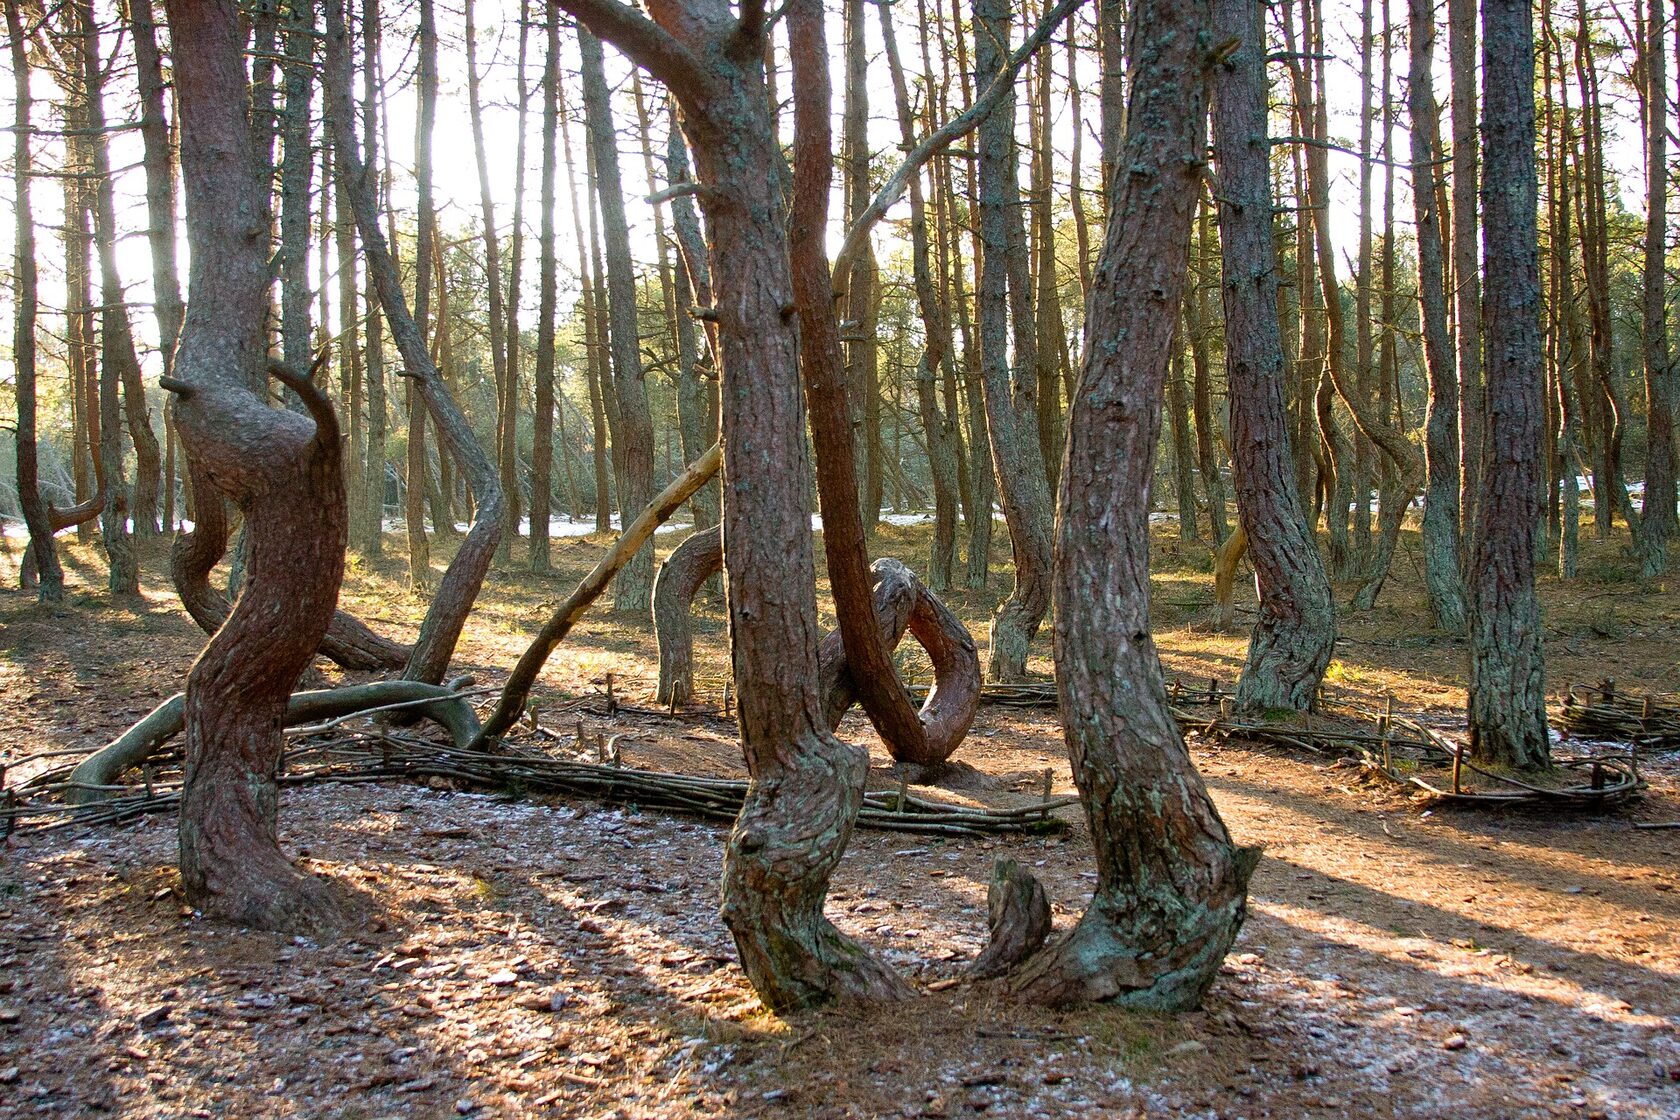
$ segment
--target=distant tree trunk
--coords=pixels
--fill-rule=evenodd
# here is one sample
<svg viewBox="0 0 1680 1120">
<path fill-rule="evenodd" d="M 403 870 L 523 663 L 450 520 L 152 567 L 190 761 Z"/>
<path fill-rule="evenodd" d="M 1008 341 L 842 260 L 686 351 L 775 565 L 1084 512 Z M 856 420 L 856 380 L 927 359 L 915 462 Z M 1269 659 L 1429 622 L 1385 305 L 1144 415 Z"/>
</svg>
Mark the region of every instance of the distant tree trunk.
<svg viewBox="0 0 1680 1120">
<path fill-rule="evenodd" d="M 1459 549 L 1459 516 L 1458 381 L 1450 344 L 1441 218 L 1435 203 L 1439 193 L 1436 168 L 1441 166 L 1438 114 L 1433 87 L 1435 16 L 1431 0 L 1409 0 L 1410 68 L 1408 79 L 1413 198 L 1417 244 L 1419 299 L 1424 361 L 1430 388 L 1426 438 L 1427 487 L 1423 515 L 1424 568 L 1429 604 L 1437 626 L 1450 633 L 1462 633 L 1466 621 Z"/>
<path fill-rule="evenodd" d="M 129 522 L 149 519 L 156 534 L 158 478 L 161 466 L 157 442 L 151 430 L 123 289 L 116 262 L 118 236 L 103 101 L 104 63 L 100 56 L 99 34 L 90 3 L 80 2 L 75 5 L 75 18 L 80 31 L 81 82 L 93 187 L 94 242 L 98 250 L 101 295 L 98 406 L 100 421 L 99 453 L 108 496 L 101 516 L 101 536 L 109 564 L 109 589 L 116 594 L 138 594 L 139 571 Z M 126 481 L 121 437 L 124 405 L 136 453 L 136 485 L 131 492 Z"/>
<path fill-rule="evenodd" d="M 509 386 L 505 331 L 506 317 L 503 295 L 500 250 L 484 135 L 476 50 L 476 31 L 473 0 L 464 0 L 464 30 L 469 108 L 480 197 L 481 220 L 484 245 L 489 343 L 496 396 L 497 433 L 496 454 L 501 485 L 505 498 L 505 519 L 498 553 L 504 562 L 511 558 L 512 542 L 517 538 L 520 504 L 516 457 L 519 395 Z"/>
<path fill-rule="evenodd" d="M 656 702 L 675 708 L 683 706 L 693 695 L 692 638 L 690 619 L 691 604 L 701 585 L 721 569 L 723 562 L 722 536 L 718 526 L 713 526 L 693 532 L 674 550 L 660 567 L 656 576 L 652 611 L 658 644 L 659 663 L 656 690 Z"/>
<path fill-rule="evenodd" d="M 1335 643 L 1335 620 L 1328 581 L 1300 505 L 1294 477 L 1284 390 L 1285 369 L 1279 320 L 1266 119 L 1265 38 L 1259 0 L 1215 0 L 1215 39 L 1241 39 L 1240 47 L 1214 71 L 1213 149 L 1220 182 L 1220 221 L 1233 474 L 1240 524 L 1254 561 L 1260 611 L 1236 692 L 1240 708 L 1311 710 Z"/>
<path fill-rule="evenodd" d="M 1052 207 L 1052 159 L 1050 96 L 1051 75 L 1050 50 L 1044 49 L 1036 55 L 1035 80 L 1029 86 L 1029 135 L 1032 151 L 1030 166 L 1034 296 L 1035 312 L 1037 427 L 1048 487 L 1056 492 L 1062 451 L 1061 373 L 1066 351 L 1066 334 L 1062 318 L 1058 278 L 1056 274 L 1055 235 Z"/>
<path fill-rule="evenodd" d="M 845 354 L 851 422 L 859 438 L 855 439 L 856 475 L 862 485 L 860 496 L 865 531 L 872 533 L 878 524 L 883 491 L 878 328 L 879 272 L 872 241 L 840 283 L 844 290 L 842 339 L 846 341 Z M 868 56 L 865 49 L 865 0 L 843 0 L 845 78 L 841 146 L 846 224 L 856 223 L 870 199 L 870 151 L 868 141 Z"/>
<path fill-rule="evenodd" d="M 556 150 L 560 91 L 559 68 L 559 7 L 553 0 L 547 0 L 545 17 L 546 50 L 543 80 L 542 168 L 540 181 L 539 288 L 538 334 L 534 373 L 535 414 L 532 435 L 529 561 L 532 571 L 541 574 L 550 570 L 549 520 L 551 515 L 555 345 L 555 322 L 557 311 L 557 265 L 555 239 Z"/>
<path fill-rule="evenodd" d="M 678 389 L 678 407 L 685 460 L 692 462 L 716 437 L 715 408 L 710 405 L 708 389 L 701 383 L 698 342 L 692 323 L 696 300 L 709 301 L 709 284 L 695 285 L 694 274 L 705 275 L 705 251 L 691 197 L 685 194 L 672 200 L 672 225 L 679 249 L 680 266 L 674 269 L 675 298 L 681 372 Z M 667 182 L 673 185 L 691 180 L 687 152 L 678 121 L 674 99 L 669 106 L 670 126 L 665 159 Z M 707 482 L 691 500 L 691 509 L 697 531 L 719 523 L 719 486 L 715 480 Z M 714 387 L 716 382 L 715 344 L 709 344 L 706 377 Z"/>
<path fill-rule="evenodd" d="M 523 397 L 520 387 L 521 342 L 519 320 L 524 249 L 524 218 L 527 130 L 529 99 L 526 70 L 530 24 L 528 0 L 520 0 L 516 83 L 516 114 L 518 137 L 516 144 L 512 225 L 509 244 L 510 261 L 505 312 L 504 344 L 506 349 L 503 412 L 512 422 L 502 428 L 499 453 L 504 473 L 503 486 L 507 492 L 511 510 L 510 523 L 517 529 L 520 486 L 518 479 L 519 439 L 518 419 Z M 513 473 L 511 483 L 506 473 L 511 465 Z"/>
<path fill-rule="evenodd" d="M 364 487 L 368 498 L 365 518 L 357 534 L 360 552 L 373 559 L 382 555 L 386 488 L 388 412 L 384 367 L 384 342 L 383 319 L 372 273 L 367 274 L 362 298 L 366 309 L 365 359 L 367 386 L 367 427 Z M 380 26 L 377 0 L 363 0 L 361 29 L 363 44 L 363 142 L 365 175 L 378 165 L 381 156 L 378 140 L 381 101 L 379 75 Z M 367 184 L 377 209 L 381 198 L 377 176 Z M 348 195 L 340 213 L 351 215 Z M 341 174 L 334 179 L 343 182 Z"/>
<path fill-rule="evenodd" d="M 177 235 L 175 166 L 164 109 L 165 87 L 151 0 L 130 0 L 129 8 L 136 58 L 139 89 L 148 221 L 148 241 L 152 262 L 155 314 L 159 331 L 159 346 L 163 376 L 172 375 L 175 348 L 185 312 L 180 286 L 176 250 Z M 165 523 L 165 532 L 173 531 L 173 525 Z M 174 475 L 168 474 L 165 483 L 171 483 Z"/>
<path fill-rule="evenodd" d="M 1676 529 L 1676 485 L 1674 411 L 1680 404 L 1680 372 L 1671 359 L 1667 330 L 1667 112 L 1668 96 L 1663 0 L 1648 0 L 1640 55 L 1643 63 L 1646 154 L 1646 226 L 1643 267 L 1642 332 L 1647 414 L 1647 444 L 1644 501 L 1641 530 L 1642 566 L 1646 578 L 1658 577 L 1668 569 L 1667 549 Z"/>
<path fill-rule="evenodd" d="M 263 324 L 267 301 L 266 239 L 251 236 L 268 215 L 268 186 L 244 111 L 247 91 L 236 5 L 231 0 L 169 3 L 191 252 L 190 301 L 170 387 L 179 431 L 190 456 L 247 517 L 250 546 L 244 593 L 189 673 L 184 710 L 186 772 L 180 811 L 180 864 L 187 901 L 208 914 L 242 925 L 291 930 L 339 927 L 352 915 L 346 899 L 326 882 L 297 871 L 279 851 L 275 829 L 282 717 L 287 698 L 329 626 L 342 574 L 347 521 L 336 423 L 326 397 L 301 375 L 285 374 L 315 419 L 271 408 L 248 387 L 264 367 Z M 201 505 L 214 499 L 200 490 Z"/>
<path fill-rule="evenodd" d="M 1540 519 L 1540 449 L 1544 408 L 1541 364 L 1532 25 L 1529 0 L 1484 0 L 1483 72 L 1486 82 L 1482 126 L 1485 166 L 1482 190 L 1486 353 L 1487 441 L 1470 589 L 1472 598 L 1468 713 L 1472 754 L 1484 763 L 1520 769 L 1549 767 L 1540 610 L 1534 587 L 1534 542 Z"/>
<path fill-rule="evenodd" d="M 925 432 L 935 508 L 933 541 L 930 553 L 928 587 L 936 593 L 950 588 L 955 560 L 958 450 L 954 445 L 956 416 L 941 413 L 935 388 L 938 382 L 952 377 L 952 335 L 948 311 L 940 299 L 930 259 L 928 222 L 921 173 L 909 178 L 913 280 L 924 331 L 924 349 L 915 374 L 918 409 Z M 879 9 L 885 49 L 894 91 L 902 144 L 908 152 L 916 140 L 907 84 L 897 48 L 891 9 L 884 6 Z"/>
<path fill-rule="evenodd" d="M 1581 408 L 1576 390 L 1577 370 L 1583 350 L 1576 306 L 1572 258 L 1572 177 L 1568 163 L 1574 140 L 1561 40 L 1551 29 L 1549 18 L 1541 19 L 1546 30 L 1548 69 L 1557 72 L 1558 140 L 1554 157 L 1556 188 L 1552 195 L 1551 247 L 1552 257 L 1551 273 L 1555 294 L 1559 358 L 1556 371 L 1559 424 L 1557 444 L 1558 472 L 1561 483 L 1558 542 L 1558 573 L 1561 578 L 1572 579 L 1577 571 L 1580 511 Z M 1542 8 L 1548 18 L 1551 5 Z"/>
<path fill-rule="evenodd" d="M 1359 235 L 1356 286 L 1355 336 L 1356 340 L 1354 384 L 1361 401 L 1370 407 L 1377 370 L 1373 298 L 1375 262 L 1374 249 L 1373 179 L 1374 67 L 1373 0 L 1361 0 L 1359 54 L 1361 95 L 1359 145 Z M 1369 439 L 1356 430 L 1354 437 L 1352 554 L 1355 568 L 1364 573 L 1372 560 L 1371 516 L 1371 488 L 1374 481 L 1374 449 Z M 1322 83 L 1323 70 L 1320 62 L 1320 99 L 1329 95 Z M 1379 411 L 1376 418 L 1387 424 L 1388 415 Z M 1392 163 L 1393 153 L 1385 150 L 1383 157 Z"/>
<path fill-rule="evenodd" d="M 63 577 L 47 506 L 40 493 L 38 475 L 36 374 L 37 272 L 32 193 L 32 104 L 30 63 L 18 4 L 4 5 L 15 87 L 14 171 L 16 178 L 16 221 L 14 277 L 15 330 L 13 352 L 17 422 L 15 440 L 17 488 L 21 510 L 28 529 L 30 558 L 38 580 L 39 601 L 53 603 L 63 601 Z"/>
<path fill-rule="evenodd" d="M 1014 97 L 1006 94 L 979 127 L 980 172 L 978 218 L 981 258 L 978 322 L 979 350 L 991 446 L 1015 559 L 1015 585 L 992 619 L 987 674 L 992 681 L 1023 680 L 1031 640 L 1050 608 L 1051 520 L 1050 497 L 1037 437 L 1036 366 L 1022 351 L 1022 340 L 1034 340 L 1032 321 L 1017 322 L 1013 373 L 1008 352 L 1009 321 L 1025 301 L 1008 297 L 1020 287 L 1010 266 L 1011 240 L 1008 210 L 1019 202 L 1013 189 L 1015 154 L 1013 137 Z M 1005 0 L 977 0 L 974 10 L 976 84 L 984 83 L 1002 70 L 1008 55 L 1010 19 Z"/>
<path fill-rule="evenodd" d="M 440 442 L 464 471 L 473 499 L 475 520 L 440 582 L 404 670 L 404 678 L 440 684 L 494 555 L 502 524 L 502 497 L 496 470 L 427 354 L 421 332 L 405 305 L 398 271 L 378 222 L 378 214 L 349 130 L 350 61 L 341 0 L 328 0 L 326 88 L 329 100 L 328 119 L 335 122 L 334 150 L 339 175 L 352 184 L 351 199 L 370 271 L 411 382 L 440 433 Z"/>
<path fill-rule="evenodd" d="M 607 311 L 610 330 L 613 397 L 617 400 L 619 419 L 612 448 L 621 478 L 619 500 L 622 522 L 626 524 L 653 496 L 653 429 L 644 379 L 637 321 L 635 283 L 613 123 L 605 81 L 600 40 L 580 30 L 579 38 L 583 64 L 582 88 L 606 255 Z M 653 574 L 653 549 L 651 540 L 616 577 L 614 587 L 615 609 L 644 619 L 649 615 Z"/>
<path fill-rule="evenodd" d="M 1229 532 L 1225 483 L 1220 469 L 1219 422 L 1213 403 L 1208 342 L 1212 316 L 1206 300 L 1215 263 L 1211 234 L 1213 225 L 1211 204 L 1204 199 L 1198 222 L 1195 283 L 1185 300 L 1185 319 L 1193 373 L 1193 411 L 1195 423 L 1197 464 L 1207 498 L 1213 545 L 1216 549 L 1223 544 Z"/>
<path fill-rule="evenodd" d="M 597 534 L 611 531 L 611 501 L 608 433 L 602 389 L 608 352 L 601 338 L 605 334 L 604 311 L 597 299 L 599 275 L 593 269 L 591 246 L 595 239 L 594 208 L 591 202 L 591 223 L 587 239 L 577 202 L 582 192 L 577 180 L 566 111 L 559 114 L 563 150 L 565 158 L 575 237 L 579 247 L 580 302 L 579 315 L 585 359 L 585 372 L 591 411 L 595 528 Z"/>
<path fill-rule="evenodd" d="M 418 0 L 419 20 L 416 81 L 418 104 L 415 139 L 415 170 L 418 204 L 413 315 L 423 356 L 431 330 L 432 255 L 436 250 L 436 213 L 433 200 L 432 146 L 438 84 L 436 35 L 433 0 Z M 409 549 L 410 586 L 425 591 L 431 587 L 430 557 L 425 524 L 425 504 L 429 463 L 426 447 L 426 411 L 412 380 L 404 385 L 408 418 L 405 516 Z"/>
<path fill-rule="evenodd" d="M 1474 549 L 1474 526 L 1480 521 L 1476 503 L 1481 493 L 1480 478 L 1484 418 L 1482 376 L 1483 361 L 1481 280 L 1478 231 L 1478 161 L 1476 61 L 1477 29 L 1477 0 L 1447 0 L 1451 93 L 1452 139 L 1452 279 L 1454 284 L 1457 363 L 1460 390 L 1461 518 L 1466 561 Z"/>
<path fill-rule="evenodd" d="M 283 360 L 295 368 L 308 368 L 312 349 L 310 313 L 311 296 L 308 273 L 312 183 L 314 165 L 310 111 L 315 71 L 314 49 L 316 36 L 313 0 L 286 0 L 281 29 L 283 50 L 282 81 L 285 96 L 280 121 L 282 152 L 280 168 L 280 221 L 281 335 Z"/>
<path fill-rule="evenodd" d="M 1098 876 L 1093 899 L 1068 937 L 1028 961 L 1012 985 L 1018 993 L 1055 1005 L 1096 1000 L 1161 1012 L 1196 1007 L 1210 987 L 1246 916 L 1247 886 L 1260 851 L 1235 847 L 1191 761 L 1168 705 L 1160 659 L 1149 633 L 1149 488 L 1161 426 L 1160 403 L 1188 268 L 1188 248 L 1205 147 L 1208 0 L 1140 0 L 1133 36 L 1128 127 L 1089 306 L 1089 348 L 1069 421 L 1066 467 L 1059 495 L 1055 577 L 1057 602 L 1079 608 L 1058 610 L 1054 625 L 1058 691 L 1072 765 L 1093 840 Z"/>
<path fill-rule="evenodd" d="M 1579 225 L 1589 338 L 1589 358 L 1601 401 L 1598 469 L 1594 471 L 1595 521 L 1600 539 L 1609 538 L 1616 514 L 1622 513 L 1639 552 L 1639 519 L 1633 515 L 1624 477 L 1623 452 L 1630 411 L 1622 379 L 1615 362 L 1608 226 L 1610 206 L 1605 180 L 1602 99 L 1588 8 L 1580 4 L 1575 45 L 1576 75 L 1582 94 L 1581 221 Z"/>
<path fill-rule="evenodd" d="M 1171 430 L 1175 491 L 1179 515 L 1179 539 L 1186 542 L 1199 540 L 1194 482 L 1194 462 L 1191 440 L 1188 394 L 1184 376 L 1183 327 L 1176 332 L 1170 367 L 1166 377 L 1166 404 Z"/>
</svg>

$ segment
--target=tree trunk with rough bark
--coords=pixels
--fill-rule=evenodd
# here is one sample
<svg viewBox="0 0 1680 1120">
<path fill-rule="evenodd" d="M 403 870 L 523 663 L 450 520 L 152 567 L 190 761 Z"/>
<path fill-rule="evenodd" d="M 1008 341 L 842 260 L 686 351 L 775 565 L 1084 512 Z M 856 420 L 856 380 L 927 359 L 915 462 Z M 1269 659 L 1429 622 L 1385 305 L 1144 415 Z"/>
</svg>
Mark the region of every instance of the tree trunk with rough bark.
<svg viewBox="0 0 1680 1120">
<path fill-rule="evenodd" d="M 1215 0 L 1215 37 L 1242 40 L 1236 51 L 1214 69 L 1213 149 L 1220 179 L 1220 220 L 1233 471 L 1240 527 L 1254 560 L 1260 612 L 1237 688 L 1237 705 L 1249 710 L 1311 710 L 1335 644 L 1335 620 L 1328 580 L 1298 500 L 1284 389 L 1285 367 L 1279 320 L 1266 118 L 1265 39 L 1258 0 Z"/>
<path fill-rule="evenodd" d="M 1486 90 L 1483 106 L 1484 172 L 1482 189 L 1486 400 L 1486 445 L 1470 582 L 1471 610 L 1468 712 L 1472 754 L 1484 763 L 1517 769 L 1546 768 L 1550 764 L 1540 609 L 1534 586 L 1534 543 L 1540 519 L 1540 449 L 1544 409 L 1541 363 L 1532 26 L 1528 0 L 1484 0 L 1483 62 Z"/>
<path fill-rule="evenodd" d="M 839 997 L 905 998 L 909 985 L 828 922 L 821 912 L 827 883 L 847 843 L 860 801 L 867 757 L 823 729 L 816 685 L 817 627 L 798 367 L 798 335 L 779 181 L 767 171 L 781 158 L 771 126 L 761 63 L 765 33 L 763 9 L 750 4 L 738 19 L 725 0 L 696 0 L 681 10 L 657 8 L 670 24 L 658 24 L 614 0 L 562 0 L 568 9 L 665 82 L 682 105 L 710 235 L 723 382 L 720 396 L 725 470 L 724 534 L 732 647 L 741 737 L 752 782 L 725 855 L 723 910 L 751 982 L 770 1008 L 783 1011 Z"/>
<path fill-rule="evenodd" d="M 1478 168 L 1476 47 L 1477 43 L 1477 0 L 1447 0 L 1451 95 L 1452 137 L 1451 241 L 1459 394 L 1461 521 L 1466 563 L 1473 549 L 1482 454 L 1483 422 L 1483 364 L 1481 266 L 1478 256 Z"/>
<path fill-rule="evenodd" d="M 1079 606 L 1057 612 L 1054 626 L 1058 689 L 1063 728 L 1094 844 L 1098 877 L 1092 902 L 1068 936 L 1026 963 L 1011 986 L 1027 998 L 1055 1004 L 1096 1001 L 1165 1012 L 1198 1006 L 1246 917 L 1247 886 L 1260 851 L 1235 847 L 1192 762 L 1168 705 L 1159 654 L 1149 634 L 1149 492 L 1161 425 L 1160 403 L 1188 269 L 1189 241 L 1205 149 L 1205 71 L 1211 62 L 1208 0 L 1140 0 L 1132 40 L 1127 132 L 1089 305 L 1087 355 L 1070 415 L 1065 470 L 1059 495 L 1055 581 L 1057 602 Z"/>
</svg>

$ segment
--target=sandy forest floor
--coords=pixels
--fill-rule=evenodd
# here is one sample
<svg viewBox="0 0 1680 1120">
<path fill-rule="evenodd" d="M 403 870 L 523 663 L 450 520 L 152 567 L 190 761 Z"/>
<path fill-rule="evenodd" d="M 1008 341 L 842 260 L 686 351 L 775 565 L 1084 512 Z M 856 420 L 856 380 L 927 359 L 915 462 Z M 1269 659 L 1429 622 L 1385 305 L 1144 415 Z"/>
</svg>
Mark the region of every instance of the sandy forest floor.
<svg viewBox="0 0 1680 1120">
<path fill-rule="evenodd" d="M 915 1117 L 1680 1117 L 1680 831 L 1634 830 L 1633 822 L 1680 821 L 1680 759 L 1648 761 L 1646 797 L 1609 816 L 1430 810 L 1327 759 L 1192 741 L 1192 752 L 1238 842 L 1265 845 L 1247 925 L 1202 1012 L 1157 1018 L 1098 1008 L 1058 1014 L 1012 1004 L 993 985 L 947 985 L 985 941 L 984 889 L 995 854 L 1014 854 L 1041 875 L 1063 927 L 1080 913 L 1094 877 L 1082 825 L 1061 837 L 951 841 L 860 831 L 836 876 L 828 913 L 930 991 L 911 1004 L 775 1018 L 762 1011 L 739 971 L 715 904 L 724 825 L 561 798 L 526 801 L 398 784 L 296 789 L 282 798 L 282 843 L 307 866 L 377 899 L 381 916 L 353 938 L 326 944 L 215 927 L 196 918 L 175 893 L 173 820 L 13 837 L 0 855 L 0 1117 Z M 53 611 L 14 591 L 0 592 L 0 763 L 42 751 L 96 747 L 178 687 L 203 640 L 166 586 L 162 547 L 152 550 L 142 602 L 112 604 L 94 548 L 71 547 L 69 602 Z M 1680 691 L 1680 599 L 1672 585 L 1640 585 L 1613 545 L 1593 545 L 1574 585 L 1545 581 L 1550 689 L 1612 675 L 1625 686 Z M 1427 631 L 1412 539 L 1376 612 L 1346 617 L 1331 680 L 1359 690 L 1394 690 L 1402 709 L 1448 716 L 1463 701 L 1463 642 Z M 1157 629 L 1172 672 L 1231 680 L 1240 665 L 1243 636 L 1214 633 L 1206 548 L 1158 540 Z M 1044 767 L 1072 789 L 1053 715 L 986 707 L 959 756 L 978 771 L 945 796 L 999 805 L 1034 796 Z M 554 578 L 499 572 L 470 628 L 458 660 L 485 683 L 497 683 L 543 615 L 606 547 L 603 539 L 563 541 Z M 555 709 L 612 674 L 631 701 L 651 688 L 653 642 L 642 624 L 599 611 L 554 656 L 542 700 Z M 741 769 L 726 723 L 629 717 L 589 720 L 589 732 L 632 732 L 623 749 L 630 764 L 731 774 Z M 344 604 L 389 633 L 410 636 L 424 604 L 404 590 L 395 557 L 351 570 Z M 717 705 L 724 666 L 720 609 L 700 611 L 701 705 Z M 924 529 L 886 528 L 876 551 L 922 565 Z M 976 634 L 1008 578 L 1000 567 L 992 592 L 951 597 Z M 855 712 L 841 734 L 872 746 L 884 785 L 886 756 Z M 16 532 L 0 560 L 0 580 L 15 587 Z"/>
</svg>

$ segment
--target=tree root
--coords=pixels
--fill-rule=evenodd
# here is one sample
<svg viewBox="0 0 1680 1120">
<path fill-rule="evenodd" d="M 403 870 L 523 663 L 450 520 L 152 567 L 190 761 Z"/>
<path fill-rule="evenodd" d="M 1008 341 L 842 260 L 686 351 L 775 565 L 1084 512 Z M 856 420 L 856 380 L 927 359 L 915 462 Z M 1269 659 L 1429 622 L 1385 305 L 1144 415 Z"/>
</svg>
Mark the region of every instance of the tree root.
<svg viewBox="0 0 1680 1120">
<path fill-rule="evenodd" d="M 291 727 L 396 704 L 433 700 L 418 707 L 421 713 L 447 729 L 457 747 L 465 747 L 476 735 L 480 726 L 472 706 L 451 687 L 399 680 L 392 680 L 293 694 L 285 709 L 284 726 Z M 109 798 L 123 774 L 155 755 L 184 725 L 184 693 L 176 693 L 122 734 L 74 768 L 65 800 L 72 804 L 89 804 Z"/>
</svg>

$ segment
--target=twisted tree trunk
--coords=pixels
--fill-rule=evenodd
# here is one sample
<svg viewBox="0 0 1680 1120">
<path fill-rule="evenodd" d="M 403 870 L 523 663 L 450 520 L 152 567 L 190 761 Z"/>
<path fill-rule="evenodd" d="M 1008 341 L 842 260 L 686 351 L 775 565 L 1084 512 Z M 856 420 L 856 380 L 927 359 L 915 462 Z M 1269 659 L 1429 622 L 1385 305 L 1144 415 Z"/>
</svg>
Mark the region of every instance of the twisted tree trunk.
<svg viewBox="0 0 1680 1120">
<path fill-rule="evenodd" d="M 239 506 L 251 531 L 244 590 L 224 626 L 212 638 L 189 673 L 185 702 L 186 772 L 180 814 L 180 862 L 186 898 L 206 913 L 238 924 L 278 929 L 336 927 L 355 913 L 342 892 L 293 868 L 276 842 L 277 768 L 285 704 L 331 620 L 342 574 L 347 518 L 336 421 L 326 398 L 306 377 L 282 369 L 278 376 L 303 399 L 313 418 L 271 408 L 249 387 L 264 370 L 263 319 L 266 303 L 267 183 L 244 111 L 247 95 L 238 12 L 233 0 L 171 0 L 169 11 L 174 38 L 191 260 L 188 312 L 171 381 L 177 430 L 201 477 Z M 200 505 L 215 504 L 212 491 L 199 489 Z"/>
<path fill-rule="evenodd" d="M 1161 426 L 1161 402 L 1188 265 L 1188 246 L 1205 148 L 1205 72 L 1212 60 L 1208 0 L 1140 0 L 1132 41 L 1128 127 L 1089 306 L 1089 348 L 1069 419 L 1067 451 L 1058 505 L 1055 587 L 1058 602 L 1079 607 L 1057 611 L 1054 628 L 1061 720 L 1095 848 L 1098 878 L 1092 902 L 1068 936 L 1027 962 L 1012 986 L 1031 999 L 1057 1004 L 1099 1000 L 1153 1010 L 1180 1010 L 1199 1004 L 1246 916 L 1247 884 L 1260 852 L 1235 848 L 1194 767 L 1168 706 L 1161 664 L 1149 632 L 1149 494 Z"/>
</svg>

